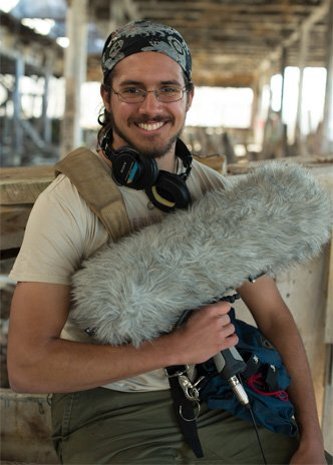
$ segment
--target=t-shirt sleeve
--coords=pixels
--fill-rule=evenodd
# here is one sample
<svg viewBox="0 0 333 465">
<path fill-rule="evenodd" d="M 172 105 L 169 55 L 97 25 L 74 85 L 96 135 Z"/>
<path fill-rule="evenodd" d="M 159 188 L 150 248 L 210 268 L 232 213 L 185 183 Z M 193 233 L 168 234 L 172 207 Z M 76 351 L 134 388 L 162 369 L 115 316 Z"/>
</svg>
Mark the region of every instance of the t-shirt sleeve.
<svg viewBox="0 0 333 465">
<path fill-rule="evenodd" d="M 95 232 L 97 219 L 80 197 L 75 187 L 61 174 L 38 198 L 34 205 L 27 223 L 26 229 L 21 249 L 10 274 L 11 278 L 17 281 L 27 281 L 44 282 L 70 285 L 72 273 L 80 266 L 81 260 L 93 252 L 91 244 Z M 95 247 L 99 245 L 97 240 Z"/>
</svg>

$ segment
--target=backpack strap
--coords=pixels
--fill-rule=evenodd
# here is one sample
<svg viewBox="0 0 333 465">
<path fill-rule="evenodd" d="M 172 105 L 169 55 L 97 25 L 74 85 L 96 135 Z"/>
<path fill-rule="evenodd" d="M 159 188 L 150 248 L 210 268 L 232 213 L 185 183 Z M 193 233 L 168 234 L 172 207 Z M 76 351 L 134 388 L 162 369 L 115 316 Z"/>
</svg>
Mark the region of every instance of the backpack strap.
<svg viewBox="0 0 333 465">
<path fill-rule="evenodd" d="M 55 164 L 56 175 L 62 173 L 67 176 L 77 189 L 79 193 L 93 212 L 99 218 L 114 241 L 129 233 L 131 229 L 127 213 L 121 193 L 108 171 L 99 158 L 91 150 L 81 147 L 69 153 L 64 159 Z"/>
<path fill-rule="evenodd" d="M 62 173 L 67 176 L 77 189 L 79 193 L 93 212 L 98 216 L 114 241 L 129 233 L 131 229 L 126 209 L 120 191 L 100 159 L 91 151 L 83 147 L 80 147 L 70 153 L 55 165 L 56 175 Z M 196 412 L 194 412 L 193 401 L 186 394 L 180 383 L 178 373 L 179 368 L 183 369 L 185 374 L 186 367 L 175 366 L 166 368 L 169 380 L 175 411 L 180 428 L 184 438 L 198 458 L 203 457 L 203 453 L 197 430 L 196 417 Z"/>
<path fill-rule="evenodd" d="M 181 431 L 185 440 L 195 454 L 197 458 L 202 458 L 204 455 L 197 429 L 197 424 L 196 420 L 200 412 L 199 392 L 191 382 L 187 376 L 187 366 L 183 365 L 177 365 L 164 368 L 168 377 L 173 404 L 177 420 Z M 194 396 L 191 392 L 191 390 L 198 392 L 198 397 Z"/>
</svg>

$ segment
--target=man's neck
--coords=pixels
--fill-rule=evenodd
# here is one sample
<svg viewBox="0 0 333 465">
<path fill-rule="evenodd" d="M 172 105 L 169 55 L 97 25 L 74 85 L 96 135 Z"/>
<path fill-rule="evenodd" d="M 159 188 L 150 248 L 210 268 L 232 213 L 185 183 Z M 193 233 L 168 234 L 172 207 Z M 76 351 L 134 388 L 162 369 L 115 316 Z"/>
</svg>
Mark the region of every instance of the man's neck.
<svg viewBox="0 0 333 465">
<path fill-rule="evenodd" d="M 163 156 L 163 157 L 156 159 L 157 164 L 159 168 L 159 170 L 162 170 L 167 171 L 172 173 L 176 172 L 177 168 L 177 157 L 176 157 L 174 149 L 173 150 Z"/>
</svg>

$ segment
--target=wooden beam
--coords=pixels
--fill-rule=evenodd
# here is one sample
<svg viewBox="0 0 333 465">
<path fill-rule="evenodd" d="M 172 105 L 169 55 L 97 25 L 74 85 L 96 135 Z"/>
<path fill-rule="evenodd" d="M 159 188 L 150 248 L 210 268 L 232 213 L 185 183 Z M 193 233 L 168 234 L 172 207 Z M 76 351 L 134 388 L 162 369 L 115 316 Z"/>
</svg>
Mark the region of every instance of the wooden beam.
<svg viewBox="0 0 333 465">
<path fill-rule="evenodd" d="M 286 2 L 276 1 L 265 3 L 260 2 L 259 4 L 253 0 L 243 1 L 240 3 L 225 3 L 208 0 L 194 1 L 177 1 L 173 0 L 172 2 L 165 0 L 140 0 L 136 2 L 140 13 L 148 12 L 156 14 L 162 11 L 168 11 L 173 14 L 188 12 L 204 12 L 216 14 L 232 14 L 236 13 L 241 14 L 251 13 L 256 15 L 270 13 L 282 14 L 287 17 L 298 14 L 309 14 L 314 9 L 314 5 L 307 5 L 290 2 L 290 0 L 286 6 Z"/>
<path fill-rule="evenodd" d="M 328 12 L 331 0 L 323 0 L 322 4 L 314 9 L 312 13 L 304 20 L 297 30 L 296 30 L 285 39 L 281 43 L 276 49 L 269 53 L 267 59 L 273 60 L 280 56 L 283 49 L 283 47 L 289 48 L 292 45 L 299 40 L 301 32 L 301 28 L 305 29 L 309 29 L 313 27 L 313 25 L 322 20 Z"/>
</svg>

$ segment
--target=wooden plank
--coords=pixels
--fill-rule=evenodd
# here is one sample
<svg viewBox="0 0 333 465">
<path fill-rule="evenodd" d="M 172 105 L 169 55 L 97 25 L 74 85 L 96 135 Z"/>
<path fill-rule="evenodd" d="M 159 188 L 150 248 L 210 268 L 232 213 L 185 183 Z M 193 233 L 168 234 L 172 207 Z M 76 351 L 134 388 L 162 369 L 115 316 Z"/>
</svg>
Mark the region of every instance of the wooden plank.
<svg viewBox="0 0 333 465">
<path fill-rule="evenodd" d="M 46 188 L 49 183 L 54 179 L 54 166 L 46 166 L 41 166 L 26 167 L 14 168 L 2 168 L 0 174 L 0 205 L 33 204 L 40 192 Z"/>
<path fill-rule="evenodd" d="M 31 209 L 37 197 L 50 183 L 54 178 L 54 166 L 33 166 L 35 167 L 2 168 L 0 174 L 0 222 L 1 226 L 0 243 L 0 247 L 1 251 L 19 248 L 22 242 L 27 220 L 29 216 Z"/>
<path fill-rule="evenodd" d="M 9 389 L 0 389 L 1 414 L 1 460 L 18 462 L 40 464 L 55 464 L 59 462 L 52 444 L 51 435 L 51 416 L 50 407 L 48 403 L 47 395 L 31 394 L 21 394 L 15 393 Z"/>
<path fill-rule="evenodd" d="M 224 174 L 226 173 L 226 160 L 225 156 L 221 155 L 210 155 L 212 156 L 202 157 L 194 156 L 194 159 L 204 164 L 221 173 Z"/>
<path fill-rule="evenodd" d="M 3 250 L 15 249 L 21 246 L 24 234 L 27 221 L 33 204 L 25 204 L 27 205 L 15 206 L 4 206 L 0 205 L 1 232 L 0 239 L 0 248 L 3 252 Z"/>
<path fill-rule="evenodd" d="M 320 155 L 302 156 L 288 157 L 281 160 L 285 163 L 296 163 L 301 165 L 307 168 L 314 169 L 322 169 L 324 174 L 328 177 L 332 178 L 333 174 L 333 154 L 326 155 Z M 227 169 L 228 174 L 236 175 L 241 174 L 245 174 L 259 166 L 264 163 L 269 163 L 273 161 L 269 159 L 267 160 L 263 160 L 246 162 L 242 163 L 228 164 Z M 315 176 L 317 171 L 314 171 Z"/>
</svg>

